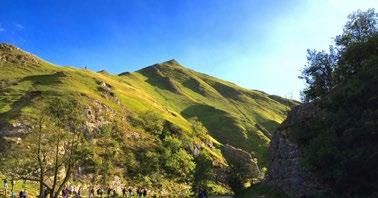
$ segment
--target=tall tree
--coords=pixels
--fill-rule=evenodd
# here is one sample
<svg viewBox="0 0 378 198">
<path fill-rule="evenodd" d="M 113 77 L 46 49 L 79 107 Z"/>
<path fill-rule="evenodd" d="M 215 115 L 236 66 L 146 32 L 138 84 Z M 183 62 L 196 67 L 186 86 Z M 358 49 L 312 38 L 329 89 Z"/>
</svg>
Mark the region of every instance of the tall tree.
<svg viewBox="0 0 378 198">
<path fill-rule="evenodd" d="M 343 32 L 341 35 L 336 36 L 335 41 L 335 46 L 330 46 L 329 52 L 312 50 L 307 50 L 307 63 L 302 71 L 302 75 L 298 78 L 304 79 L 307 86 L 302 93 L 302 99 L 307 102 L 319 99 L 329 93 L 334 87 L 343 82 L 352 74 L 356 72 L 360 66 L 359 64 L 347 64 L 341 63 L 343 55 L 347 51 L 346 49 L 350 46 L 365 42 L 375 34 L 377 33 L 377 25 L 378 15 L 376 14 L 374 9 L 369 9 L 364 12 L 360 11 L 360 10 L 348 16 L 348 20 L 344 27 Z"/>
<path fill-rule="evenodd" d="M 55 99 L 39 112 L 39 117 L 30 122 L 33 123 L 32 130 L 11 146 L 7 153 L 2 171 L 16 179 L 40 182 L 40 196 L 46 189 L 49 193 L 51 198 L 56 198 L 65 185 L 69 180 L 74 170 L 77 163 L 80 159 L 80 143 L 84 140 L 80 129 L 83 122 L 82 109 L 78 103 L 74 101 L 64 101 L 59 99 Z"/>
<path fill-rule="evenodd" d="M 348 18 L 349 19 L 345 25 L 344 26 L 343 32 L 342 34 L 337 36 L 335 40 L 336 45 L 344 48 L 354 43 L 362 42 L 366 42 L 373 34 L 377 32 L 377 14 L 373 8 L 372 8 L 365 11 L 363 11 L 359 10 L 349 15 Z"/>
</svg>

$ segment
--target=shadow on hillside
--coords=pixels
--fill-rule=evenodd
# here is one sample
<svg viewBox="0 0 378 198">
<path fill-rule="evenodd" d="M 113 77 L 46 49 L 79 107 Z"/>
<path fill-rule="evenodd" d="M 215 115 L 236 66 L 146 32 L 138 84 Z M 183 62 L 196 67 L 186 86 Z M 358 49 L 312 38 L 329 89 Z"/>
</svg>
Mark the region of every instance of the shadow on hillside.
<svg viewBox="0 0 378 198">
<path fill-rule="evenodd" d="M 238 124 L 232 117 L 231 115 L 224 111 L 205 104 L 197 104 L 189 107 L 182 111 L 181 113 L 184 117 L 188 119 L 190 118 L 197 117 L 200 122 L 206 127 L 209 132 L 209 134 L 222 144 L 228 144 L 243 148 L 249 151 L 249 146 L 247 142 L 246 136 L 245 136 L 242 128 Z"/>
<path fill-rule="evenodd" d="M 279 123 L 278 122 L 274 120 L 266 119 L 267 120 L 260 121 L 260 124 L 268 131 L 273 135 L 273 134 L 278 126 L 281 124 Z"/>
<path fill-rule="evenodd" d="M 13 118 L 18 116 L 23 108 L 30 105 L 33 101 L 36 98 L 42 95 L 42 92 L 40 91 L 27 91 L 23 96 L 16 100 L 11 104 L 10 105 L 10 110 L 2 113 L 0 113 L 0 117 L 5 119 L 1 119 L 0 122 L 0 129 L 8 124 L 5 121 L 5 120 Z"/>
<path fill-rule="evenodd" d="M 23 108 L 31 105 L 32 104 L 34 99 L 43 95 L 50 95 L 52 94 L 47 92 L 49 91 L 43 91 L 43 93 L 39 90 L 28 90 L 30 91 L 25 91 L 22 96 L 17 99 L 14 99 L 14 97 L 4 98 L 4 100 L 7 100 L 7 103 L 11 103 L 8 111 L 1 113 L 0 114 L 0 118 L 4 118 L 0 120 L 0 129 L 8 124 L 5 120 L 7 120 L 15 118 L 20 115 Z M 62 83 L 61 78 L 66 76 L 67 75 L 63 72 L 55 72 L 57 73 L 50 74 L 34 75 L 25 77 L 21 79 L 18 83 L 27 82 L 31 82 L 33 86 L 40 85 L 45 85 L 47 86 Z"/>
<path fill-rule="evenodd" d="M 139 72 L 147 78 L 146 82 L 153 86 L 163 90 L 167 90 L 177 94 L 181 93 L 181 91 L 179 87 L 175 84 L 173 80 L 172 80 L 168 77 L 163 75 L 161 71 L 155 66 L 149 66 L 151 67 L 147 67 L 139 71 Z"/>
<path fill-rule="evenodd" d="M 62 83 L 61 79 L 62 77 L 66 77 L 66 74 L 63 72 L 57 72 L 52 74 L 48 74 L 36 75 L 28 76 L 20 80 L 22 81 L 19 82 L 29 81 L 33 83 L 33 85 L 50 85 Z"/>
<path fill-rule="evenodd" d="M 242 100 L 241 97 L 243 94 L 242 92 L 228 85 L 214 81 L 209 81 L 206 83 L 208 83 L 224 97 L 228 99 L 238 100 Z"/>
<path fill-rule="evenodd" d="M 181 84 L 185 87 L 192 90 L 193 91 L 201 95 L 206 96 L 209 94 L 206 91 L 206 90 L 197 79 L 190 77 L 190 78 L 186 80 Z"/>
</svg>

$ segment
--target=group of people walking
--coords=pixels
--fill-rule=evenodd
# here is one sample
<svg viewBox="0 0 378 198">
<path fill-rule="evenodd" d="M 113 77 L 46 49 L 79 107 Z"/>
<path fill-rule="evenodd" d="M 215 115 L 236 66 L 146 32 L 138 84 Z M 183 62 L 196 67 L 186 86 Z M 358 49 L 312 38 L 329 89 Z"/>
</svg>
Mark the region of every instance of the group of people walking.
<svg viewBox="0 0 378 198">
<path fill-rule="evenodd" d="M 15 192 L 13 190 L 15 185 L 15 181 L 13 178 L 11 181 L 11 190 L 10 195 L 11 193 L 11 198 L 15 198 L 16 196 Z M 19 193 L 19 198 L 27 198 L 28 196 L 27 192 L 25 191 L 27 190 L 21 190 Z M 5 195 L 7 195 L 8 185 L 8 181 L 6 178 L 3 180 Z"/>
<path fill-rule="evenodd" d="M 122 197 L 131 197 L 135 195 L 138 197 L 147 197 L 147 189 L 143 188 L 137 188 L 134 194 L 134 190 L 131 187 L 127 188 L 123 187 L 125 188 L 122 188 Z M 102 188 L 98 188 L 96 191 L 97 197 L 103 197 L 106 193 L 106 197 L 116 197 L 117 195 L 117 191 L 114 189 L 110 188 L 106 189 L 106 190 Z M 92 198 L 96 197 L 95 194 L 95 190 L 94 188 L 90 188 L 89 191 L 89 197 Z"/>
<path fill-rule="evenodd" d="M 95 192 L 95 188 L 91 187 L 88 192 L 88 197 L 90 198 L 101 197 L 119 197 L 116 190 L 109 187 L 108 189 L 98 188 Z M 147 197 L 148 193 L 146 188 L 138 188 L 134 189 L 131 187 L 125 188 L 127 187 L 123 187 L 121 192 L 122 197 L 134 197 L 143 198 Z M 65 187 L 61 192 L 62 198 L 66 198 L 70 197 L 77 198 L 81 198 L 82 196 L 82 188 L 80 187 L 76 189 L 73 187 Z M 208 198 L 208 196 L 206 190 L 202 187 L 201 186 L 198 190 L 198 198 Z M 21 190 L 19 193 L 19 198 L 27 198 L 28 196 L 27 192 L 25 190 Z M 46 188 L 46 190 L 44 190 L 42 196 L 43 198 L 47 198 L 49 196 L 49 192 Z M 4 181 L 4 185 L 5 193 L 8 187 L 8 182 L 5 178 Z M 11 197 L 13 198 L 17 197 L 15 196 L 12 188 Z M 12 187 L 14 186 L 14 182 L 12 180 Z M 151 197 L 156 197 L 156 195 L 155 195 Z"/>
</svg>

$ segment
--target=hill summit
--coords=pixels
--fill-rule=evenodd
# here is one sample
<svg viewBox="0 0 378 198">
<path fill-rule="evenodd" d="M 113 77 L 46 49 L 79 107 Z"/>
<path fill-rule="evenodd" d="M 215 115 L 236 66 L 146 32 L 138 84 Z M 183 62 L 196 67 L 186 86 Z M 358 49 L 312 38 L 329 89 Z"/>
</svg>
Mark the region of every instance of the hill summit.
<svg viewBox="0 0 378 198">
<path fill-rule="evenodd" d="M 113 142 L 107 149 L 113 150 L 116 154 L 111 161 L 114 172 L 108 172 L 118 176 L 129 182 L 145 182 L 146 177 L 153 182 L 151 188 L 161 188 L 153 185 L 161 184 L 165 190 L 169 191 L 180 185 L 184 190 L 198 179 L 217 193 L 227 193 L 231 190 L 228 178 L 231 168 L 240 166 L 239 161 L 248 161 L 247 165 L 253 164 L 260 174 L 262 168 L 267 165 L 267 152 L 272 132 L 285 119 L 288 112 L 297 102 L 260 91 L 243 88 L 229 82 L 184 67 L 174 59 L 149 66 L 134 72 L 125 72 L 118 75 L 113 75 L 106 72 L 96 72 L 85 69 L 58 66 L 48 63 L 37 57 L 10 45 L 0 44 L 0 135 L 3 142 L 9 140 L 9 137 L 23 137 L 32 127 L 29 121 L 38 116 L 39 109 L 57 98 L 64 101 L 73 100 L 78 101 L 83 108 L 82 112 L 85 114 L 85 125 L 83 131 L 87 140 L 93 142 L 93 153 L 91 160 L 101 164 L 105 163 L 103 146 L 106 139 L 103 132 L 106 127 L 112 125 L 111 129 L 117 129 L 119 136 L 110 138 Z M 205 159 L 209 160 L 215 175 L 205 179 L 195 176 L 206 165 Z M 194 164 L 188 174 L 175 169 L 172 164 L 184 163 L 182 159 Z M 143 165 L 146 158 L 156 161 L 156 166 Z M 165 157 L 173 141 L 177 150 L 170 150 L 169 158 Z M 174 161 L 176 154 L 182 156 Z M 198 158 L 203 155 L 207 158 Z"/>
</svg>

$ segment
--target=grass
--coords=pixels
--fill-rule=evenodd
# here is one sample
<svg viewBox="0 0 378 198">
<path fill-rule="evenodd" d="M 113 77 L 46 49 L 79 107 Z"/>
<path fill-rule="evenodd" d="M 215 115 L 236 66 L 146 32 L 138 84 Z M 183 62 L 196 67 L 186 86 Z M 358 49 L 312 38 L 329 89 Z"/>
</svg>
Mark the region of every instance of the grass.
<svg viewBox="0 0 378 198">
<path fill-rule="evenodd" d="M 38 190 L 39 188 L 38 183 L 29 182 L 21 181 L 15 181 L 14 191 L 15 195 L 15 197 L 18 197 L 18 195 L 21 190 L 25 190 L 28 193 L 29 197 L 37 197 L 38 193 L 39 194 Z M 0 198 L 5 198 L 5 192 L 3 186 L 4 188 L 4 183 L 3 181 L 5 177 L 4 176 L 0 174 L 0 180 L 1 178 L 0 185 Z M 11 193 L 11 180 L 8 178 L 7 177 L 8 182 L 7 197 L 10 197 Z"/>
<path fill-rule="evenodd" d="M 183 128 L 190 130 L 190 124 L 187 119 L 193 117 L 198 117 L 208 129 L 213 138 L 222 144 L 229 143 L 237 147 L 256 153 L 261 162 L 265 163 L 266 155 L 269 139 L 255 124 L 258 124 L 272 133 L 279 123 L 283 121 L 290 107 L 293 102 L 276 96 L 271 96 L 263 92 L 245 89 L 231 83 L 183 67 L 174 60 L 154 65 L 138 71 L 118 76 L 102 72 L 93 72 L 88 70 L 69 67 L 61 67 L 53 65 L 20 50 L 1 50 L 2 56 L 12 57 L 13 62 L 5 61 L 0 62 L 0 69 L 4 72 L 0 73 L 0 81 L 3 82 L 2 93 L 0 97 L 0 115 L 7 120 L 13 120 L 25 113 L 32 113 L 36 103 L 30 96 L 31 91 L 39 91 L 43 96 L 41 103 L 54 96 L 78 98 L 83 104 L 90 104 L 94 99 L 118 112 L 128 111 L 138 114 L 152 109 L 160 113 L 162 117 Z M 99 89 L 99 82 L 105 82 L 112 86 L 112 91 L 116 97 L 114 100 L 104 97 Z M 33 63 L 29 60 L 38 60 Z"/>
<path fill-rule="evenodd" d="M 67 98 L 72 98 L 76 99 L 85 105 L 91 106 L 95 101 L 110 108 L 119 116 L 142 114 L 149 110 L 157 111 L 162 118 L 168 120 L 186 131 L 191 131 L 190 118 L 197 117 L 209 131 L 211 142 L 218 142 L 221 146 L 226 143 L 256 154 L 261 166 L 266 166 L 267 152 L 270 139 L 262 129 L 267 130 L 271 133 L 285 118 L 289 109 L 298 103 L 277 96 L 273 96 L 260 91 L 246 89 L 229 82 L 191 70 L 182 66 L 174 60 L 154 65 L 138 71 L 116 75 L 105 72 L 95 72 L 84 69 L 57 66 L 46 62 L 39 58 L 18 49 L 0 48 L 0 127 L 6 123 L 17 122 L 21 116 L 33 116 L 36 109 L 54 97 Z M 110 96 L 100 89 L 102 81 L 111 86 L 112 95 Z M 225 161 L 222 155 L 216 154 L 220 162 Z"/>
</svg>

